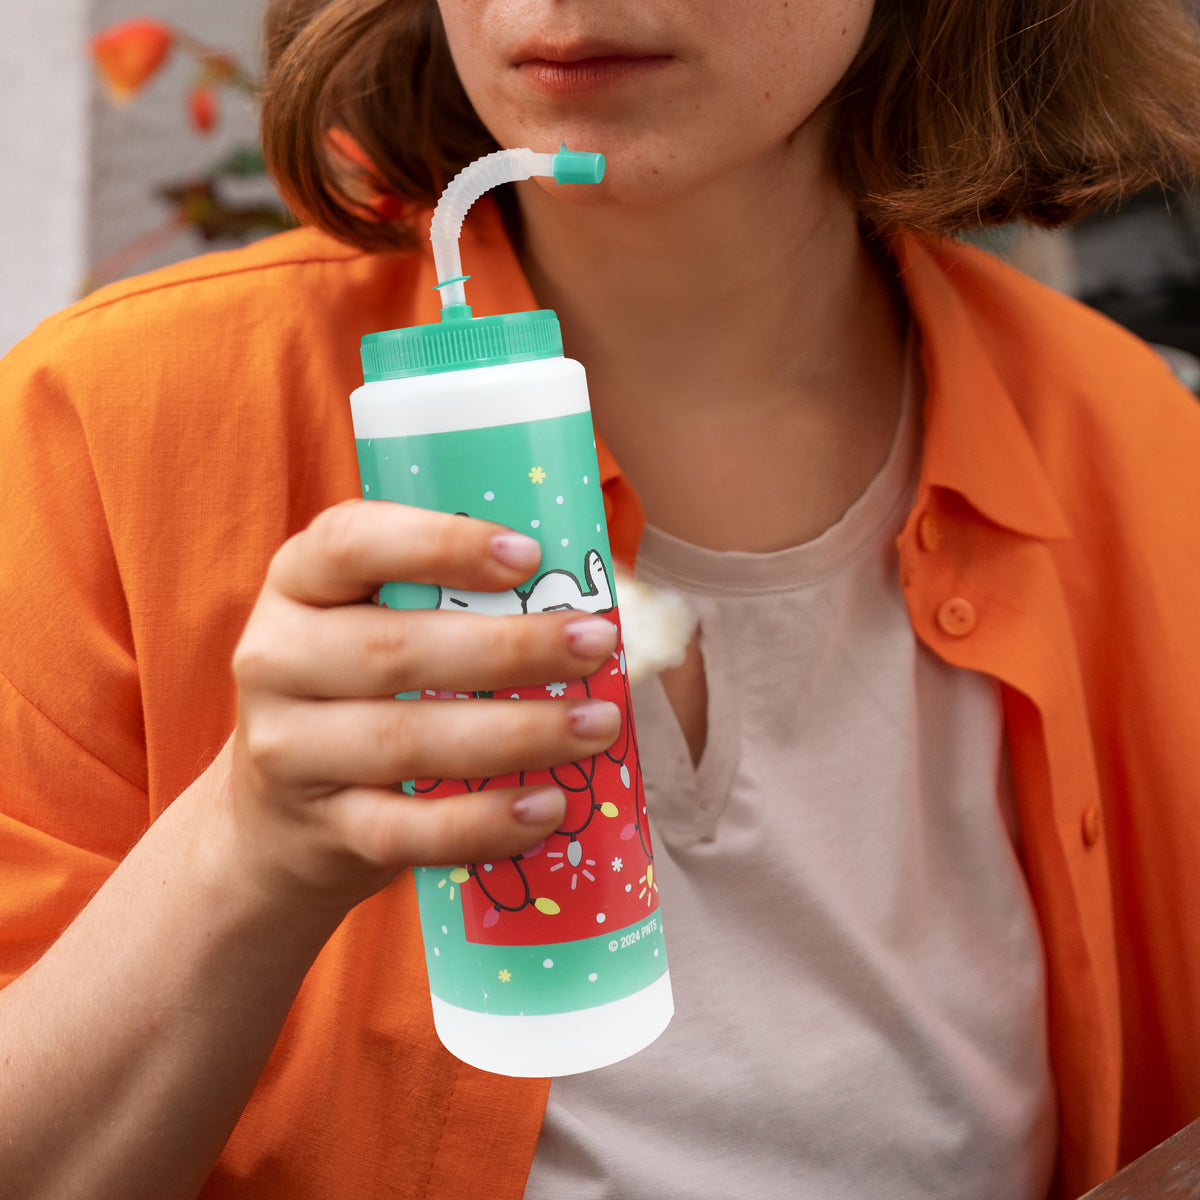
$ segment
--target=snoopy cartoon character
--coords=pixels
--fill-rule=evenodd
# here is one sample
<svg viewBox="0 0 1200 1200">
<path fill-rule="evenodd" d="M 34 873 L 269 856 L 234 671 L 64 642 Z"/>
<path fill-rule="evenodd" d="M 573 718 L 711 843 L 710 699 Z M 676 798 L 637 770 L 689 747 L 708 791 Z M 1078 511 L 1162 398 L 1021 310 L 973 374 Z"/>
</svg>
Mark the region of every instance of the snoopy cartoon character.
<svg viewBox="0 0 1200 1200">
<path fill-rule="evenodd" d="M 569 610 L 576 610 L 595 614 L 610 611 L 615 607 L 610 581 L 599 552 L 592 548 L 586 554 L 583 572 L 583 583 L 570 571 L 559 569 L 550 570 L 539 576 L 523 589 L 519 588 L 499 593 L 488 593 L 439 588 L 437 609 L 451 611 L 469 611 L 498 616 Z"/>
</svg>

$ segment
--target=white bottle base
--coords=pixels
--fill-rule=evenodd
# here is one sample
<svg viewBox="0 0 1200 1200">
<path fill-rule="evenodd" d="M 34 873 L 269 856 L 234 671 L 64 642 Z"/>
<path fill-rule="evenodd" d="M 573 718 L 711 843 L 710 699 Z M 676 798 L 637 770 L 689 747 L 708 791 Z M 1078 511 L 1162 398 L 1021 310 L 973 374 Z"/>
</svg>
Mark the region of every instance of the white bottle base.
<svg viewBox="0 0 1200 1200">
<path fill-rule="evenodd" d="M 470 1065 L 494 1073 L 517 1077 L 549 1077 L 570 1075 L 611 1065 L 645 1048 L 665 1030 L 673 1014 L 673 1000 L 668 971 L 663 973 L 656 981 L 631 996 L 599 1006 L 567 1013 L 540 1015 L 498 1015 L 469 1011 L 432 997 L 435 1027 L 442 1042 L 454 1055 Z"/>
</svg>

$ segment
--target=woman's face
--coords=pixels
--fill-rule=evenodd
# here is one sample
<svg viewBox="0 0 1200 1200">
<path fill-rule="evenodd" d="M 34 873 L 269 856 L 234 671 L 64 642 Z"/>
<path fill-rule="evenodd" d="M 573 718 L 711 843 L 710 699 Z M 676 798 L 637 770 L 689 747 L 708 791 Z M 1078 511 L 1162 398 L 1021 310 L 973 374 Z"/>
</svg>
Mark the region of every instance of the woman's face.
<svg viewBox="0 0 1200 1200">
<path fill-rule="evenodd" d="M 498 144 L 553 151 L 564 140 L 570 149 L 604 152 L 609 168 L 600 200 L 645 204 L 668 200 L 738 167 L 816 138 L 823 144 L 824 132 L 811 123 L 789 142 L 829 94 L 858 52 L 875 0 L 437 0 L 464 90 Z"/>
</svg>

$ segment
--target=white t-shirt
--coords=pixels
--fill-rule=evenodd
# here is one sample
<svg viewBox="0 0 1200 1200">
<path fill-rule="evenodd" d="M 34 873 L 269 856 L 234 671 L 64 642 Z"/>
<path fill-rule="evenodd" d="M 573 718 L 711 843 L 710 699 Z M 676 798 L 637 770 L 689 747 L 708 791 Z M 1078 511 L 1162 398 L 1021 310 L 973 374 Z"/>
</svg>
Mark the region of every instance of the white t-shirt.
<svg viewBox="0 0 1200 1200">
<path fill-rule="evenodd" d="M 919 452 L 919 422 L 910 403 L 886 466 L 842 520 L 814 542 L 772 554 L 716 553 L 647 529 L 639 554 L 640 576 L 684 592 L 698 612 L 709 693 L 708 741 L 697 769 L 659 680 L 635 688 L 634 703 L 677 1015 L 650 1048 L 614 1067 L 554 1081 L 525 1200 L 875 1200 L 1045 1200 L 1056 1150 L 1055 1106 L 1046 1047 L 1042 949 L 1016 850 L 997 689 L 990 679 L 948 667 L 917 643 L 905 613 L 893 545 L 911 501 Z"/>
</svg>

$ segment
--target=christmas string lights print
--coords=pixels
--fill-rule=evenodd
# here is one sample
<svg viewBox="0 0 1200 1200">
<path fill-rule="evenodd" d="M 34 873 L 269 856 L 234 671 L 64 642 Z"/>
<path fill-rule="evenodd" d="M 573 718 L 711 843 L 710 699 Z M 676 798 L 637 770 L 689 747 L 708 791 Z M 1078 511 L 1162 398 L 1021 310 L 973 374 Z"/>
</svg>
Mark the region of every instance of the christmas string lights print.
<svg viewBox="0 0 1200 1200">
<path fill-rule="evenodd" d="M 519 700 L 550 695 L 568 698 L 598 698 L 615 702 L 622 711 L 621 733 L 612 747 L 588 759 L 554 768 L 487 778 L 418 780 L 412 786 L 413 794 L 434 797 L 493 787 L 556 785 L 568 801 L 563 822 L 547 840 L 523 854 L 497 863 L 471 863 L 456 868 L 449 878 L 460 887 L 466 940 L 505 945 L 538 945 L 573 941 L 634 923 L 657 904 L 657 890 L 640 765 L 635 751 L 630 698 L 623 653 L 619 646 L 602 669 L 589 679 L 513 689 L 502 694 L 476 693 L 470 699 Z M 598 888 L 598 865 L 602 863 L 626 882 Z M 423 700 L 467 699 L 463 694 L 425 692 Z M 617 617 L 612 607 L 593 610 Z M 606 899 L 598 903 L 594 895 L 602 890 Z M 544 576 L 533 587 L 544 587 Z"/>
</svg>

